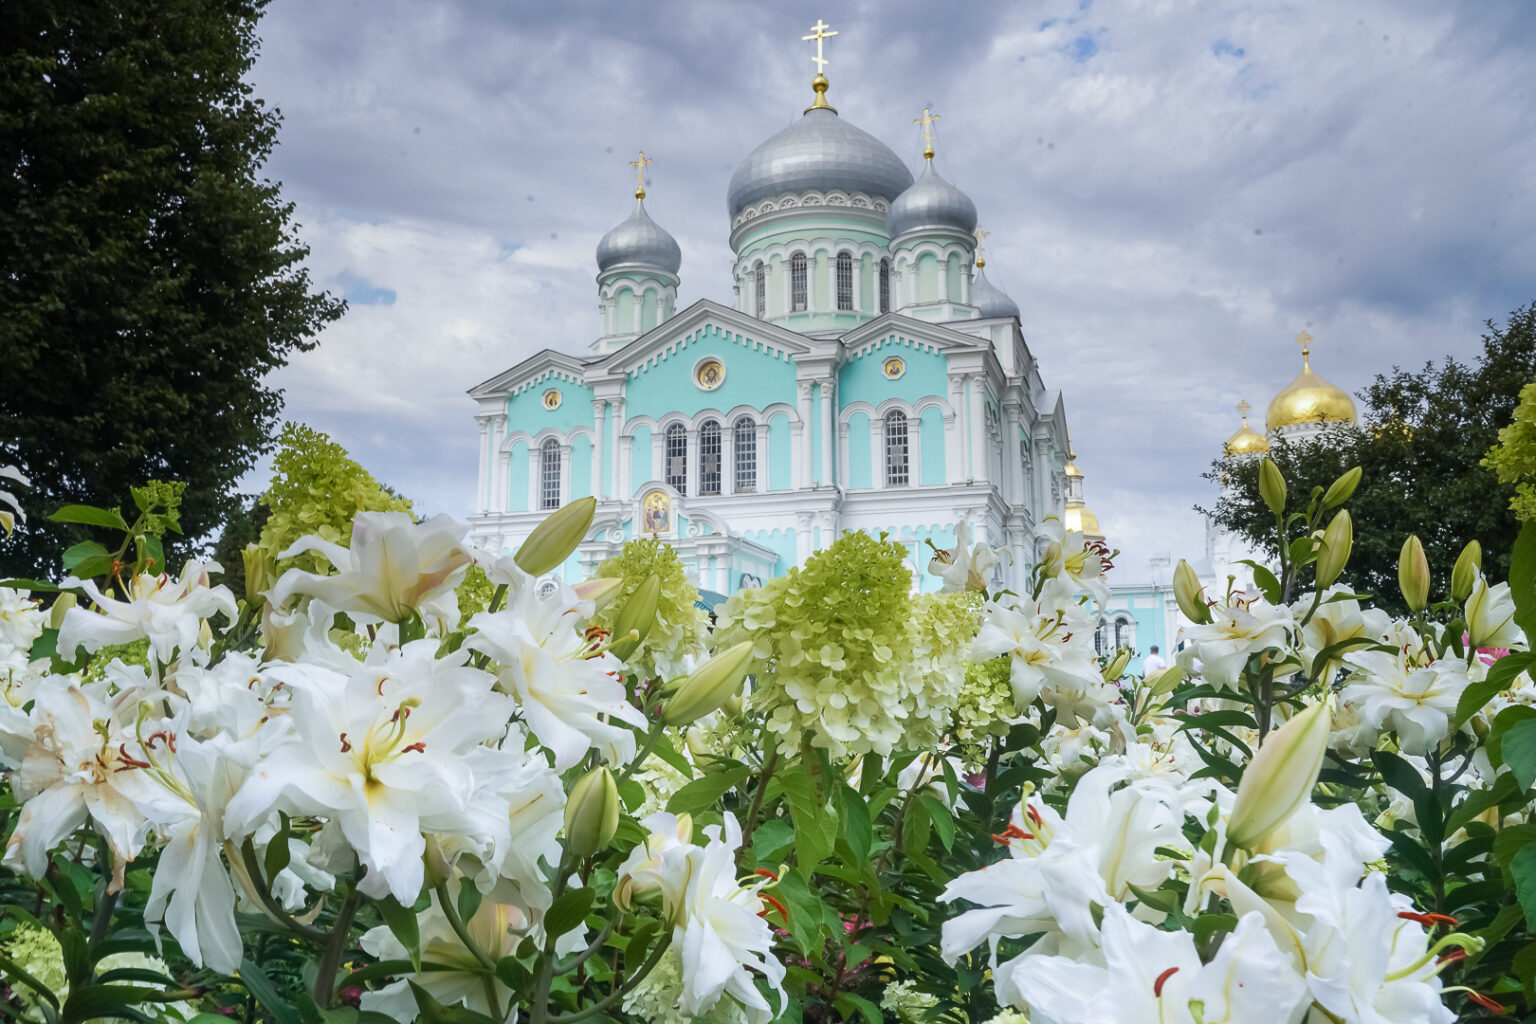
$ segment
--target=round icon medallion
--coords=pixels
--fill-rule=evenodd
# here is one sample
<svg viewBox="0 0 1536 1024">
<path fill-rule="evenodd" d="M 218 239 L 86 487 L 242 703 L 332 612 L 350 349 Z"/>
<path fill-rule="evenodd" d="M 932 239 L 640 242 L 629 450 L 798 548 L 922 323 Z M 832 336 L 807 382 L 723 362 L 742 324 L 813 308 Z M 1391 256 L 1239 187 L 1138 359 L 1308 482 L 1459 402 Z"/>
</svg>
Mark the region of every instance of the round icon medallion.
<svg viewBox="0 0 1536 1024">
<path fill-rule="evenodd" d="M 719 359 L 713 357 L 709 357 L 700 361 L 695 368 L 694 375 L 696 384 L 701 390 L 712 391 L 723 385 L 726 373 L 725 367 Z"/>
<path fill-rule="evenodd" d="M 892 380 L 898 379 L 902 377 L 905 371 L 905 364 L 903 358 L 893 356 L 885 359 L 883 363 L 883 373 L 886 378 Z"/>
<path fill-rule="evenodd" d="M 560 390 L 552 388 L 544 392 L 542 398 L 542 402 L 545 408 L 552 411 L 559 408 L 563 400 Z"/>
</svg>

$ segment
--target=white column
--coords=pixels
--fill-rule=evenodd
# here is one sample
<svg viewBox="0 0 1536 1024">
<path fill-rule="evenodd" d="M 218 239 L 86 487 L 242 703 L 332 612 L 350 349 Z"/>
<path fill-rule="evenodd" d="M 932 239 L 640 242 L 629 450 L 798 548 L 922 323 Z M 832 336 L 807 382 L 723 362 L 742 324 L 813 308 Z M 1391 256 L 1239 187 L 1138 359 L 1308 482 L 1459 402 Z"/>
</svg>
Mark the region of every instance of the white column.
<svg viewBox="0 0 1536 1024">
<path fill-rule="evenodd" d="M 756 477 L 756 487 L 758 493 L 766 493 L 769 488 L 769 434 L 767 421 L 756 424 L 756 457 L 755 461 Z"/>
<path fill-rule="evenodd" d="M 813 551 L 812 518 L 810 514 L 799 514 L 797 518 L 797 534 L 796 538 L 797 564 L 803 564 Z"/>
<path fill-rule="evenodd" d="M 820 383 L 819 414 L 821 425 L 821 483 L 831 486 L 836 482 L 838 476 L 833 458 L 833 421 L 832 410 L 835 397 L 835 384 L 829 379 Z"/>
<path fill-rule="evenodd" d="M 495 418 L 492 425 L 493 472 L 492 476 L 494 492 L 490 499 L 490 511 L 501 512 L 507 511 L 507 503 L 509 468 L 509 453 L 501 451 L 505 433 L 506 417 L 502 415 Z"/>
<path fill-rule="evenodd" d="M 985 476 L 987 468 L 984 427 L 983 377 L 979 374 L 968 375 L 969 397 L 969 428 L 971 453 L 969 479 L 980 479 Z"/>
<path fill-rule="evenodd" d="M 601 500 L 608 496 L 608 485 L 603 469 L 604 454 L 607 446 L 607 440 L 604 428 L 604 413 L 608 404 L 605 400 L 596 399 L 592 402 L 594 417 L 594 442 L 592 448 L 592 458 L 593 462 L 591 475 L 594 496 Z"/>
<path fill-rule="evenodd" d="M 1010 399 L 1004 405 L 1004 463 L 1003 480 L 999 482 L 1001 492 L 1006 502 L 1012 505 L 1018 505 L 1024 503 L 1022 483 L 1022 453 L 1019 439 L 1020 423 L 1020 407 L 1017 399 Z"/>
<path fill-rule="evenodd" d="M 798 389 L 798 399 L 799 435 L 796 446 L 798 466 L 793 475 L 797 489 L 809 488 L 811 476 L 811 444 L 812 436 L 811 382 L 800 382 Z"/>
<path fill-rule="evenodd" d="M 949 398 L 952 414 L 946 418 L 946 441 L 947 461 L 946 474 L 952 483 L 968 478 L 968 460 L 963 439 L 964 435 L 965 411 L 963 399 L 963 380 L 957 376 L 950 376 L 949 381 Z"/>
<path fill-rule="evenodd" d="M 969 266 L 962 261 L 960 285 L 960 301 L 965 304 L 970 304 L 971 275 L 969 271 Z"/>
<path fill-rule="evenodd" d="M 701 469 L 699 457 L 698 432 L 697 427 L 690 425 L 686 432 L 686 458 L 685 475 L 687 496 L 696 496 L 701 494 Z"/>
<path fill-rule="evenodd" d="M 491 445 L 490 440 L 491 416 L 476 416 L 479 429 L 479 457 L 477 469 L 477 498 L 476 511 L 483 513 L 489 510 L 488 500 L 490 494 L 492 469 L 491 460 Z"/>
<path fill-rule="evenodd" d="M 734 424 L 728 420 L 721 420 L 721 495 L 736 494 L 736 484 L 735 433 Z"/>
<path fill-rule="evenodd" d="M 614 497 L 621 500 L 628 499 L 632 492 L 632 485 L 630 479 L 630 469 L 632 457 L 633 438 L 627 435 L 619 435 L 616 450 L 617 454 L 614 467 L 615 489 Z"/>
<path fill-rule="evenodd" d="M 887 460 L 885 448 L 884 419 L 878 414 L 871 414 L 870 422 L 871 482 L 874 489 L 884 489 L 887 485 L 886 478 Z"/>
</svg>

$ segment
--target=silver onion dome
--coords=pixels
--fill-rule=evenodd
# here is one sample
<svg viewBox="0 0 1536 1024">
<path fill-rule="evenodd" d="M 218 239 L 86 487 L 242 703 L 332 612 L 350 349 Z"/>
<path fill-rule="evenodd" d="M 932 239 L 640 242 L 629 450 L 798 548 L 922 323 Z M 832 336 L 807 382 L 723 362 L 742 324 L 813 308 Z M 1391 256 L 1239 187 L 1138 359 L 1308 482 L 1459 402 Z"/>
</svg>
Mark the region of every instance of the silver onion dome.
<svg viewBox="0 0 1536 1024">
<path fill-rule="evenodd" d="M 812 107 L 796 122 L 763 142 L 746 157 L 733 174 L 728 189 L 729 215 L 734 218 L 743 208 L 763 200 L 800 192 L 838 190 L 850 193 L 858 192 L 892 201 L 912 184 L 912 174 L 894 152 L 872 135 L 841 119 L 830 107 Z"/>
<path fill-rule="evenodd" d="M 970 288 L 970 304 L 978 309 L 981 318 L 1008 317 L 1020 317 L 1020 309 L 1016 303 L 988 280 L 983 269 L 979 266 Z"/>
<path fill-rule="evenodd" d="M 888 231 L 893 239 L 913 231 L 925 229 L 947 229 L 970 235 L 974 232 L 977 222 L 977 210 L 971 199 L 939 175 L 934 168 L 932 161 L 928 159 L 926 168 L 920 178 L 892 202 L 887 219 Z"/>
<path fill-rule="evenodd" d="M 599 272 L 626 265 L 637 265 L 661 270 L 676 276 L 681 264 L 681 251 L 675 239 L 648 216 L 642 201 L 638 201 L 632 215 L 605 234 L 595 250 Z"/>
</svg>

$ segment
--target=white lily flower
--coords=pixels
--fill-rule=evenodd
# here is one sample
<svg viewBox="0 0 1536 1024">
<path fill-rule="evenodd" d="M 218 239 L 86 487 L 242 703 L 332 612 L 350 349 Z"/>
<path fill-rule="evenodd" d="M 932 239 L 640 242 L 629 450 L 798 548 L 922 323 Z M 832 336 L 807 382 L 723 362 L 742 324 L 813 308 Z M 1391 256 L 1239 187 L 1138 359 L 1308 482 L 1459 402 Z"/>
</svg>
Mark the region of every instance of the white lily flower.
<svg viewBox="0 0 1536 1024">
<path fill-rule="evenodd" d="M 401 622 L 418 613 L 427 622 L 457 624 L 458 610 L 454 590 L 461 581 L 472 557 L 463 542 L 469 528 L 444 513 L 419 524 L 402 512 L 359 512 L 354 520 L 350 549 L 312 534 L 302 538 L 280 554 L 283 559 L 307 552 L 320 552 L 339 572 L 335 575 L 323 575 L 290 568 L 277 582 L 267 600 L 279 609 L 294 595 L 310 595 L 362 622 Z"/>
<path fill-rule="evenodd" d="M 999 561 L 998 550 L 982 542 L 971 543 L 971 529 L 969 523 L 962 520 L 955 528 L 956 545 L 953 549 L 938 552 L 930 561 L 927 572 L 942 578 L 941 592 L 985 591 L 988 584 L 988 573 Z"/>
<path fill-rule="evenodd" d="M 312 665 L 280 665 L 269 671 L 292 690 L 290 716 L 296 739 L 263 758 L 230 803 L 227 814 L 231 836 L 248 835 L 278 811 L 332 817 L 368 871 L 358 887 L 368 896 L 393 895 L 403 903 L 415 902 L 423 883 L 424 829 L 428 820 L 465 813 L 476 787 L 470 754 L 486 741 L 503 737 L 514 709 L 509 699 L 493 691 L 489 675 L 466 665 L 467 650 L 436 658 L 437 639 L 424 639 L 390 651 L 380 664 L 359 664 L 350 677 Z"/>
<path fill-rule="evenodd" d="M 204 621 L 220 613 L 232 622 L 238 611 L 233 593 L 224 585 L 210 586 L 209 573 L 221 571 L 219 563 L 189 560 L 180 578 L 174 581 L 167 575 L 140 574 L 125 583 L 128 598 L 120 600 L 104 595 L 93 581 L 65 580 L 64 586 L 78 586 L 87 593 L 99 611 L 77 606 L 69 609 L 60 628 L 57 647 L 60 657 L 72 661 L 82 646 L 91 654 L 105 646 L 123 644 L 147 638 L 157 665 L 169 665 L 178 650 L 184 657 L 198 651 Z"/>
<path fill-rule="evenodd" d="M 1261 652 L 1273 651 L 1280 655 L 1288 653 L 1292 644 L 1294 617 L 1291 609 L 1283 605 L 1271 605 L 1260 598 L 1245 600 L 1240 593 L 1234 593 L 1227 603 L 1211 605 L 1212 621 L 1208 624 L 1185 627 L 1184 634 L 1191 643 L 1179 655 L 1180 664 L 1189 669 L 1195 659 L 1201 663 L 1200 673 L 1206 681 L 1219 688 L 1234 689 L 1250 657 Z"/>
<path fill-rule="evenodd" d="M 1378 609 L 1362 608 L 1356 599 L 1330 600 L 1333 595 L 1345 592 L 1344 588 L 1334 587 L 1325 591 L 1323 601 L 1301 629 L 1301 652 L 1303 666 L 1309 670 L 1316 657 L 1321 651 L 1342 641 L 1356 638 L 1375 639 L 1385 634 L 1390 626 L 1390 617 Z M 1314 596 L 1307 594 L 1291 604 L 1293 615 L 1299 620 L 1311 606 Z M 1321 673 L 1323 683 L 1331 682 L 1333 673 L 1344 664 L 1341 654 L 1330 660 Z"/>
<path fill-rule="evenodd" d="M 1368 727 L 1396 731 L 1403 752 L 1424 756 L 1448 734 L 1459 697 L 1470 681 L 1462 666 L 1453 663 L 1437 662 L 1422 666 L 1413 664 L 1403 655 L 1377 651 L 1347 653 L 1344 660 L 1355 670 L 1340 693 L 1340 700 L 1356 705 L 1362 723 Z"/>
<path fill-rule="evenodd" d="M 615 722 L 625 722 L 643 729 L 648 725 L 642 712 L 628 703 L 618 660 L 607 654 L 593 656 L 590 643 L 578 630 L 578 625 L 592 613 L 591 603 L 579 601 L 569 589 L 561 586 L 549 599 L 540 599 L 531 588 L 521 588 L 507 607 L 499 611 L 478 613 L 468 623 L 475 632 L 465 641 L 465 648 L 486 654 L 500 664 L 497 687 L 515 696 L 534 736 L 554 754 L 555 768 L 562 771 L 577 762 L 590 748 L 597 748 L 610 763 L 622 764 L 635 754 L 635 733 Z"/>
<path fill-rule="evenodd" d="M 1023 606 L 1009 606 L 993 601 L 983 607 L 981 626 L 972 644 L 972 656 L 981 661 L 1004 654 L 1010 658 L 1010 682 L 1018 710 L 1024 714 L 1037 697 L 1044 695 L 1048 703 L 1072 703 L 1104 682 L 1091 645 L 1093 626 L 1085 608 L 1077 599 L 1061 599 L 1066 595 L 1048 583 L 1038 602 L 1025 599 Z"/>
<path fill-rule="evenodd" d="M 26 516 L 18 500 L 10 491 L 0 490 L 0 531 L 9 536 L 18 521 L 25 526 Z M 14 466 L 0 464 L 0 479 L 11 479 L 24 486 L 30 486 L 30 479 Z"/>
<path fill-rule="evenodd" d="M 26 653 L 41 634 L 47 622 L 47 614 L 40 609 L 38 600 L 33 598 L 27 592 L 10 588 L 0 587 L 0 649 L 10 647 Z"/>
<path fill-rule="evenodd" d="M 1040 561 L 1041 571 L 1046 577 L 1060 579 L 1070 584 L 1078 591 L 1090 594 L 1099 605 L 1107 604 L 1111 596 L 1103 574 L 1112 567 L 1109 549 L 1100 542 L 1091 542 L 1079 531 L 1066 531 L 1063 523 L 1054 515 L 1043 520 L 1037 530 L 1037 535 L 1048 539 L 1047 548 Z"/>
<path fill-rule="evenodd" d="M 1508 582 L 1490 587 L 1485 577 L 1479 576 L 1476 586 L 1466 602 L 1464 611 L 1471 648 L 1507 649 L 1525 644 L 1526 639 L 1523 632 L 1514 620 L 1516 610 Z"/>
</svg>

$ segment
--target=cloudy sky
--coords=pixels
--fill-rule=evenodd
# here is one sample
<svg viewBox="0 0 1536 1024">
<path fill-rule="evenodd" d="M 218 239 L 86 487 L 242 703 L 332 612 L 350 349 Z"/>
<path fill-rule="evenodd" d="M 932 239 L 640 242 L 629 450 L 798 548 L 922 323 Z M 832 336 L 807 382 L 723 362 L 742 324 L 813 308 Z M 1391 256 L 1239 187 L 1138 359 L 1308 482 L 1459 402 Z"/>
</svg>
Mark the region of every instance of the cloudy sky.
<svg viewBox="0 0 1536 1024">
<path fill-rule="evenodd" d="M 465 389 L 546 346 L 581 354 L 597 330 L 593 250 L 604 231 L 629 213 L 633 152 L 653 156 L 647 206 L 684 250 L 680 306 L 704 297 L 731 302 L 725 188 L 733 168 L 755 145 L 796 117 L 810 99 L 807 27 L 822 16 L 841 33 L 828 43 L 833 105 L 917 165 L 921 147 L 912 119 L 928 104 L 939 114 L 939 170 L 973 197 L 991 234 L 988 271 L 1021 305 L 1024 332 L 1051 386 L 1063 389 L 1090 503 L 1123 555 L 1121 578 L 1144 577 L 1149 556 L 1199 554 L 1202 525 L 1190 507 L 1212 497 L 1200 475 L 1236 424 L 1240 398 L 1261 409 L 1299 371 L 1298 331 L 1316 335 L 1314 367 L 1353 393 L 1384 368 L 1475 352 L 1481 323 L 1536 298 L 1536 8 L 1520 0 L 1245 3 L 1210 0 L 1042 0 L 1007 4 L 914 2 L 514 3 L 491 0 L 275 0 L 261 24 L 262 52 L 251 80 L 285 118 L 269 173 L 294 203 L 316 282 L 351 301 L 351 311 L 278 376 L 290 415 L 328 432 L 425 511 L 471 512 L 477 433 Z"/>
</svg>

